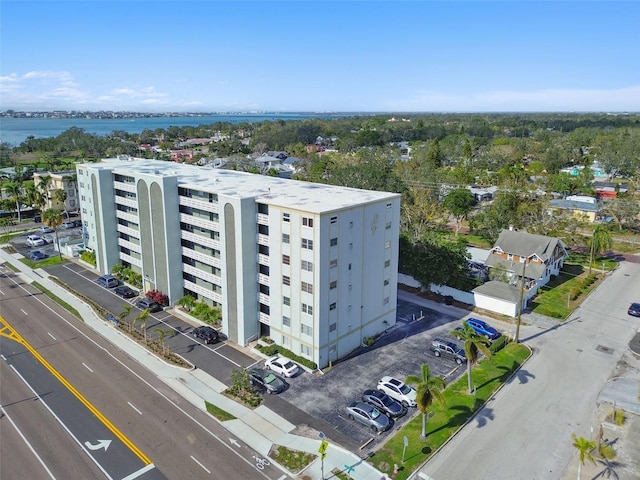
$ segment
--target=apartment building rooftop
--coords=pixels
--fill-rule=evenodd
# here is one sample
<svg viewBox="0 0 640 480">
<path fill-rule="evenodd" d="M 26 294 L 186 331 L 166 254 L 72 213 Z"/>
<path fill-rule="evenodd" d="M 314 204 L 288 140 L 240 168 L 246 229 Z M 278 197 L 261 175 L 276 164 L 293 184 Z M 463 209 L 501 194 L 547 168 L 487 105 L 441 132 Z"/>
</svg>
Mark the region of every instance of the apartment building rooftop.
<svg viewBox="0 0 640 480">
<path fill-rule="evenodd" d="M 156 160 L 128 157 L 103 159 L 102 163 L 91 163 L 91 168 L 100 168 L 111 169 L 124 175 L 145 174 L 160 176 L 176 176 L 181 187 L 216 193 L 238 198 L 249 198 L 260 197 L 260 202 L 316 213 L 329 212 L 346 208 L 355 205 L 390 198 L 398 194 L 307 182 L 253 174 L 231 170 L 216 169 Z"/>
</svg>

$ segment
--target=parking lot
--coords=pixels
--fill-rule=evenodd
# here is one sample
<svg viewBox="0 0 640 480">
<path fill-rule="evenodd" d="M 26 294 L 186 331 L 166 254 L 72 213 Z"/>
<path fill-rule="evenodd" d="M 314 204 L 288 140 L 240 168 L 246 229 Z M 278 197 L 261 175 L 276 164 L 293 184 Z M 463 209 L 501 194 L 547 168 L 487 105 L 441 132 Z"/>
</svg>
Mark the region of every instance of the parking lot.
<svg viewBox="0 0 640 480">
<path fill-rule="evenodd" d="M 449 332 L 461 324 L 460 319 L 420 307 L 407 302 L 401 302 L 398 306 L 398 323 L 376 341 L 371 347 L 363 348 L 349 358 L 338 363 L 322 375 L 305 373 L 289 380 L 290 388 L 279 395 L 284 399 L 305 412 L 328 423 L 332 428 L 355 441 L 357 445 L 368 444 L 368 448 L 373 448 L 418 413 L 417 408 L 410 408 L 408 414 L 396 420 L 395 424 L 389 431 L 374 435 L 369 428 L 347 418 L 343 407 L 354 400 L 359 400 L 366 389 L 375 388 L 379 379 L 388 374 L 403 381 L 409 375 L 419 375 L 422 363 L 429 363 L 433 375 L 444 376 L 448 383 L 463 373 L 466 365 L 457 365 L 454 360 L 435 357 L 430 349 L 433 337 L 449 337 Z M 323 432 L 330 436 L 331 432 Z"/>
<path fill-rule="evenodd" d="M 30 253 L 36 251 L 40 251 L 48 257 L 57 255 L 58 253 L 54 246 L 55 238 L 55 232 L 40 225 L 13 238 L 11 242 L 18 252 L 26 257 L 30 258 Z M 76 227 L 66 228 L 58 227 L 58 236 L 59 242 L 63 245 L 67 243 L 81 243 L 83 235 L 81 227 Z M 35 236 L 40 238 L 45 242 L 41 245 L 30 245 L 27 238 L 31 236 Z"/>
<path fill-rule="evenodd" d="M 444 376 L 448 383 L 464 373 L 465 365 L 458 365 L 453 359 L 433 356 L 431 341 L 436 337 L 451 338 L 449 333 L 461 324 L 461 318 L 435 311 L 404 301 L 399 301 L 396 325 L 390 328 L 369 347 L 362 347 L 323 373 L 301 373 L 287 380 L 289 388 L 276 396 L 264 395 L 266 406 L 273 407 L 294 424 L 305 424 L 320 430 L 348 448 L 355 450 L 366 444 L 368 448 L 375 448 L 391 434 L 419 412 L 411 407 L 406 415 L 397 419 L 391 430 L 376 435 L 367 427 L 347 418 L 343 408 L 354 400 L 360 400 L 365 389 L 375 389 L 379 379 L 387 375 L 403 380 L 409 375 L 419 375 L 422 363 L 430 364 L 432 375 Z M 171 327 L 179 334 L 166 339 L 167 346 L 216 378 L 228 384 L 234 369 L 263 365 L 264 360 L 256 360 L 255 352 L 233 346 L 225 342 L 206 346 L 192 336 L 193 327 L 164 311 L 152 315 L 145 328 L 151 333 L 157 327 Z M 49 271 L 88 296 L 97 299 L 110 311 L 120 312 L 123 302 L 133 303 L 135 299 L 126 300 L 113 294 L 104 296 L 105 289 L 95 282 L 97 275 L 76 264 L 68 263 L 63 265 L 48 267 Z"/>
</svg>

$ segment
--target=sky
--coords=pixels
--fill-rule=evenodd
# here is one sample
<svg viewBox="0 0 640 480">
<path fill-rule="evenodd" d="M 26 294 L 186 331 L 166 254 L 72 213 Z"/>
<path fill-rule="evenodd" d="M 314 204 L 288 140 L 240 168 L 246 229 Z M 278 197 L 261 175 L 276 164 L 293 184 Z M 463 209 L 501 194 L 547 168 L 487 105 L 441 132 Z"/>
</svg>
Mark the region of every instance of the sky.
<svg viewBox="0 0 640 480">
<path fill-rule="evenodd" d="M 640 112 L 640 1 L 502 1 L 356 0 L 222 1 L 212 0 L 98 1 L 94 0 L 56 1 L 1 0 L 0 7 L 0 110 L 42 111 L 51 110 L 166 112 L 573 112 Z"/>
</svg>

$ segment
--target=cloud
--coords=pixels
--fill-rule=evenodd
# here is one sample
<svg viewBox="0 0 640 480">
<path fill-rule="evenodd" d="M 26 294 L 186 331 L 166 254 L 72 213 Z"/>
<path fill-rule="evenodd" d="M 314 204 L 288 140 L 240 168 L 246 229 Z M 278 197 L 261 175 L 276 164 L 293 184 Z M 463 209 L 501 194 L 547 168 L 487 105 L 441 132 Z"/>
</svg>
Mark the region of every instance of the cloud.
<svg viewBox="0 0 640 480">
<path fill-rule="evenodd" d="M 418 91 L 412 98 L 388 102 L 383 108 L 393 111 L 493 111 L 501 112 L 510 111 L 640 111 L 640 85 L 613 89 L 545 89 L 530 91 L 505 90 L 470 93 L 464 93 L 456 95 L 446 94 L 434 91 Z"/>
</svg>

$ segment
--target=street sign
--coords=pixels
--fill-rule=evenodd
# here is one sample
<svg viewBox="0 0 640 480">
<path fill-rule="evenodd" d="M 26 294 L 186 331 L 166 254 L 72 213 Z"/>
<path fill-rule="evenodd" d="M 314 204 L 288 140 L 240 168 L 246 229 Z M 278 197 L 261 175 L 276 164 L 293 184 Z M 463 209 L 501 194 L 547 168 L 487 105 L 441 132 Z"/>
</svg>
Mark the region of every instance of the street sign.
<svg viewBox="0 0 640 480">
<path fill-rule="evenodd" d="M 325 455 L 328 446 L 328 442 L 323 440 L 318 450 L 319 453 Z"/>
</svg>

